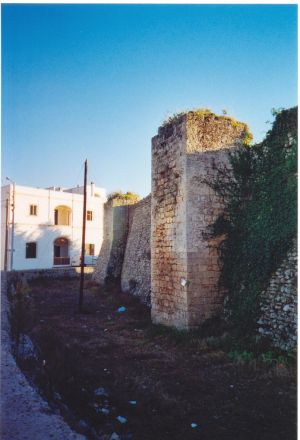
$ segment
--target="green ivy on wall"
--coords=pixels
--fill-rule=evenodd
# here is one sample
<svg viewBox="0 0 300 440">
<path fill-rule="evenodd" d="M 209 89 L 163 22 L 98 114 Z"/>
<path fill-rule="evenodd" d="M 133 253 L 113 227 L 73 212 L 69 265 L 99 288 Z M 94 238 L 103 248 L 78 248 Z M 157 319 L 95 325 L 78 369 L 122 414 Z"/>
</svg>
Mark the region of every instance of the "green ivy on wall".
<svg viewBox="0 0 300 440">
<path fill-rule="evenodd" d="M 271 129 L 263 142 L 252 146 L 246 145 L 237 153 L 231 155 L 230 160 L 232 170 L 224 174 L 224 170 L 218 170 L 216 180 L 210 184 L 224 199 L 226 208 L 223 215 L 219 217 L 213 226 L 213 235 L 218 236 L 224 234 L 226 238 L 221 244 L 219 249 L 222 266 L 221 283 L 226 289 L 228 293 L 225 304 L 225 311 L 231 323 L 240 335 L 246 336 L 254 333 L 260 312 L 260 294 L 267 284 L 272 273 L 279 267 L 296 235 L 297 221 L 297 107 L 287 110 L 281 110 L 275 113 L 276 118 Z"/>
</svg>

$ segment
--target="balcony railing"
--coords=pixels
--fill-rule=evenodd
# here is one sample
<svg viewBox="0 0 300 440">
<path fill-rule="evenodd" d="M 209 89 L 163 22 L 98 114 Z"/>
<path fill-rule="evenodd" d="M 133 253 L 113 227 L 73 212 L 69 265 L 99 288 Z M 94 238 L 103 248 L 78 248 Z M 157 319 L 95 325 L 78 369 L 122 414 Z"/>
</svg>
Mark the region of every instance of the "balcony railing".
<svg viewBox="0 0 300 440">
<path fill-rule="evenodd" d="M 70 263 L 70 257 L 54 257 L 54 265 L 69 265 Z"/>
</svg>

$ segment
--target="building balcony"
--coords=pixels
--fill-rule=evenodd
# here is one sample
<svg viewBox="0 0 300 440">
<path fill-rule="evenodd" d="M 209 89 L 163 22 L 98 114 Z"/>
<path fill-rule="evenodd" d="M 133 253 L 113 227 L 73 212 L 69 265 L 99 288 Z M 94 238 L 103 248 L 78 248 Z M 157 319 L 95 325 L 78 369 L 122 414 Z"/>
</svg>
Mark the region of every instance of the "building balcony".
<svg viewBox="0 0 300 440">
<path fill-rule="evenodd" d="M 70 265 L 70 257 L 54 257 L 54 265 Z"/>
<path fill-rule="evenodd" d="M 71 226 L 71 216 L 72 212 L 70 208 L 66 206 L 59 206 L 55 208 L 54 213 L 54 225 L 63 226 Z"/>
</svg>

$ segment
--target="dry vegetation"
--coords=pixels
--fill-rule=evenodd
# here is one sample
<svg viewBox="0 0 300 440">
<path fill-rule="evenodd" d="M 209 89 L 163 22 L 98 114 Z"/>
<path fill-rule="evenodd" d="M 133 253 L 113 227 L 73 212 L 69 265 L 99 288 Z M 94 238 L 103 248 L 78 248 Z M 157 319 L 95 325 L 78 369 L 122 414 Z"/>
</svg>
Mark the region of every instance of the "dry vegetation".
<svg viewBox="0 0 300 440">
<path fill-rule="evenodd" d="M 152 440 L 213 439 L 245 440 L 250 439 L 296 439 L 296 389 L 292 371 L 280 364 L 267 365 L 254 362 L 233 362 L 215 343 L 222 338 L 176 332 L 151 324 L 149 310 L 135 299 L 112 286 L 104 290 L 90 281 L 86 282 L 84 305 L 87 313 L 77 314 L 78 280 L 59 280 L 38 280 L 31 283 L 30 292 L 34 310 L 34 323 L 29 333 L 40 352 L 39 360 L 23 362 L 23 366 L 50 401 L 54 403 L 77 429 L 85 433 L 90 438 L 109 439 L 113 431 L 122 439 Z M 126 417 L 127 422 L 122 424 L 117 420 L 118 416 Z M 126 312 L 118 312 L 118 308 L 124 306 Z M 71 408 L 72 418 L 66 408 Z M 198 425 L 192 429 L 192 422 Z"/>
</svg>

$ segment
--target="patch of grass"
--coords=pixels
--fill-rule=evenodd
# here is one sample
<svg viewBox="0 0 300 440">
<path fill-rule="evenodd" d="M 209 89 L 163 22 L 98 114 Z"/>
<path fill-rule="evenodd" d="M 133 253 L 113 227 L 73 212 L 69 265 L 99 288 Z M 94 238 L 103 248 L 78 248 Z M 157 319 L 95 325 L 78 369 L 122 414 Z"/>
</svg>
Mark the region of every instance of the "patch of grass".
<svg viewBox="0 0 300 440">
<path fill-rule="evenodd" d="M 192 331 L 179 330 L 159 324 L 151 324 L 146 330 L 145 334 L 148 339 L 152 340 L 156 339 L 160 341 L 176 345 L 181 345 L 185 348 L 192 349 L 198 352 L 221 352 L 225 353 L 230 361 L 243 364 L 247 364 L 264 365 L 272 367 L 276 367 L 282 365 L 286 367 L 293 367 L 296 363 L 296 356 L 294 352 L 285 352 L 279 349 L 271 348 L 270 341 L 264 339 L 259 336 L 251 337 L 247 337 L 241 340 L 240 336 L 232 332 L 225 331 L 218 318 L 213 318 L 208 325 Z M 209 330 L 213 322 L 219 322 L 219 327 L 217 331 L 216 328 L 213 336 Z"/>
<path fill-rule="evenodd" d="M 249 362 L 253 360 L 254 358 L 254 354 L 253 352 L 249 352 L 245 350 L 243 351 L 233 350 L 235 351 L 230 351 L 228 354 L 228 358 L 231 360 L 239 363 L 240 362 Z"/>
<path fill-rule="evenodd" d="M 275 367 L 279 365 L 283 365 L 287 367 L 294 363 L 295 359 L 294 355 L 290 353 L 284 354 L 273 351 L 262 352 L 261 354 L 257 355 L 253 352 L 245 350 L 242 351 L 236 350 L 228 352 L 228 358 L 232 361 L 239 363 L 246 362 L 244 363 L 250 362 L 254 360 L 261 364 L 266 364 L 266 365 Z"/>
<path fill-rule="evenodd" d="M 202 330 L 197 329 L 188 331 L 186 330 L 180 330 L 170 327 L 165 326 L 160 324 L 151 324 L 146 330 L 146 337 L 150 339 L 157 339 L 164 340 L 168 343 L 176 345 L 181 345 L 185 348 L 189 348 L 198 351 L 203 351 L 224 350 L 225 340 L 227 337 L 227 333 L 217 336 L 204 336 Z M 230 343 L 227 343 L 228 347 L 231 347 Z"/>
<path fill-rule="evenodd" d="M 284 354 L 273 351 L 268 351 L 264 353 L 262 353 L 259 357 L 259 361 L 271 365 L 276 365 L 281 364 L 285 366 L 288 366 L 292 364 L 296 361 L 296 357 L 295 353 L 289 352 L 288 352 Z"/>
<path fill-rule="evenodd" d="M 172 342 L 176 344 L 188 342 L 191 336 L 191 332 L 190 332 L 183 330 L 179 330 L 159 324 L 151 324 L 147 330 L 147 337 L 150 338 L 165 338 L 170 342 Z"/>
<path fill-rule="evenodd" d="M 271 348 L 270 342 L 267 341 L 259 337 L 245 339 L 243 343 L 240 338 L 227 335 L 229 337 L 224 341 L 223 350 L 227 352 L 228 358 L 232 361 L 240 363 L 243 362 L 247 363 L 254 360 L 261 364 L 273 366 L 283 365 L 287 367 L 296 365 L 296 355 L 293 351 L 287 352 L 279 349 Z M 221 342 L 219 346 L 223 346 Z"/>
</svg>

